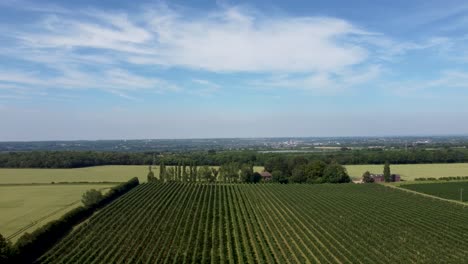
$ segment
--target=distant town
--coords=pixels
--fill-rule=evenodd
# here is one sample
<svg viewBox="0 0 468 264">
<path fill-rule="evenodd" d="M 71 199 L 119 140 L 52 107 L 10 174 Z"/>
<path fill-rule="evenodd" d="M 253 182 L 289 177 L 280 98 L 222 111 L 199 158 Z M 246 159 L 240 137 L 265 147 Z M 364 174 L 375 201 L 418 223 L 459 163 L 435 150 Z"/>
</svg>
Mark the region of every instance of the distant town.
<svg viewBox="0 0 468 264">
<path fill-rule="evenodd" d="M 155 151 L 164 152 L 198 151 L 211 150 L 254 150 L 262 152 L 302 152 L 335 151 L 339 150 L 343 151 L 355 149 L 385 149 L 438 148 L 442 147 L 457 148 L 466 148 L 468 145 L 468 136 L 412 136 L 408 137 L 312 137 L 246 138 L 186 139 L 146 139 L 124 140 L 88 140 L 66 141 L 43 141 L 21 142 L 0 142 L 0 152 L 27 151 L 43 150 L 52 151 L 61 151 L 65 150 L 74 151 L 102 151 L 135 152 Z"/>
</svg>

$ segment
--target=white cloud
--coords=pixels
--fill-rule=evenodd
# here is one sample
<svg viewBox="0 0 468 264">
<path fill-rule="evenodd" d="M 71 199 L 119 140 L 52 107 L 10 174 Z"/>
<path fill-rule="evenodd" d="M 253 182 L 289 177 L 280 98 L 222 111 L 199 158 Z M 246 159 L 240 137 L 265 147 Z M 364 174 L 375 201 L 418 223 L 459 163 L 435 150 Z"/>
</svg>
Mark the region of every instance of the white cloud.
<svg viewBox="0 0 468 264">
<path fill-rule="evenodd" d="M 166 8 L 159 7 L 154 9 L 144 11 L 143 20 L 139 14 L 109 13 L 94 11 L 88 11 L 77 18 L 54 15 L 48 15 L 34 32 L 23 32 L 17 36 L 28 48 L 39 49 L 55 49 L 76 50 L 82 48 L 100 49 L 123 53 L 131 63 L 186 67 L 211 71 L 285 71 L 289 72 L 306 71 L 333 71 L 344 67 L 361 63 L 368 57 L 368 51 L 357 44 L 353 39 L 370 34 L 344 20 L 326 17 L 264 17 L 259 14 L 238 8 L 227 8 L 211 12 L 202 16 L 187 18 L 184 13 Z"/>
<path fill-rule="evenodd" d="M 373 52 L 373 58 L 378 59 L 384 61 L 392 61 L 400 58 L 412 51 L 432 49 L 437 53 L 441 53 L 445 51 L 449 51 L 455 44 L 456 40 L 450 38 L 444 37 L 434 37 L 428 38 L 423 41 L 416 42 L 414 41 L 397 41 L 387 37 L 383 35 L 370 35 L 361 37 L 359 41 L 364 45 L 370 46 Z"/>
<path fill-rule="evenodd" d="M 65 9 L 52 7 L 42 11 L 34 7 L 34 11 L 46 14 L 35 26 L 19 27 L 12 30 L 2 29 L 3 35 L 7 36 L 13 45 L 5 44 L 0 49 L 2 55 L 36 63 L 42 66 L 40 73 L 11 69 L 0 73 L 0 85 L 18 85 L 73 89 L 102 89 L 123 97 L 131 97 L 127 93 L 134 90 L 181 91 L 180 86 L 150 74 L 140 75 L 131 70 L 135 67 L 146 67 L 157 73 L 160 68 L 186 68 L 219 73 L 254 73 L 275 76 L 268 79 L 261 78 L 248 82 L 258 87 L 279 87 L 309 90 L 336 91 L 368 82 L 377 78 L 381 73 L 381 60 L 388 60 L 412 50 L 446 46 L 452 42 L 446 38 L 432 38 L 420 43 L 394 41 L 381 34 L 368 32 L 343 19 L 324 17 L 266 16 L 258 10 L 227 6 L 202 13 L 188 13 L 181 9 L 172 9 L 163 5 L 142 8 L 139 12 L 128 13 L 94 10 L 75 10 L 71 13 Z M 220 86 L 188 75 L 187 78 L 203 88 L 193 89 L 192 94 L 215 94 Z"/>
<path fill-rule="evenodd" d="M 35 73 L 20 71 L 10 71 L 0 72 L 0 83 L 8 83 L 4 84 L 7 88 L 11 83 L 14 87 L 29 88 L 37 88 L 76 89 L 99 89 L 112 92 L 120 91 L 120 96 L 126 91 L 147 90 L 160 92 L 169 91 L 179 91 L 182 89 L 174 84 L 158 78 L 145 77 L 133 74 L 123 69 L 117 68 L 96 72 L 87 72 L 80 70 L 71 68 L 63 67 L 60 76 L 43 77 L 39 72 Z"/>
</svg>

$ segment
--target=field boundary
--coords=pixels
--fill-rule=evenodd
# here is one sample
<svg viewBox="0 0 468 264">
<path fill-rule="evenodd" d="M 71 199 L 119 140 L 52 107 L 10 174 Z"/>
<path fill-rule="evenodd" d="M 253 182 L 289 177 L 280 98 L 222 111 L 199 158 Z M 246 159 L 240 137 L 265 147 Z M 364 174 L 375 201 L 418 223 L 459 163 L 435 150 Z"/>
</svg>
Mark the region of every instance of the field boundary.
<svg viewBox="0 0 468 264">
<path fill-rule="evenodd" d="M 432 195 L 419 192 L 411 190 L 394 185 L 390 184 L 382 184 L 387 187 L 396 189 L 423 196 L 430 198 L 436 199 L 456 204 L 461 205 L 464 207 L 468 206 L 468 203 L 458 201 L 444 198 Z"/>
<path fill-rule="evenodd" d="M 81 200 L 77 200 L 58 209 L 46 215 L 34 220 L 29 224 L 23 227 L 14 233 L 8 236 L 7 239 L 12 239 L 23 234 L 23 233 L 44 221 L 45 220 L 61 212 L 77 205 Z"/>
<path fill-rule="evenodd" d="M 39 225 L 41 226 L 51 221 L 45 221 L 48 219 L 64 211 L 70 210 L 71 209 L 77 206 L 81 201 L 81 199 L 72 202 L 45 215 L 33 220 L 28 224 L 22 227 L 15 232 L 7 236 L 7 239 L 12 239 L 17 237 L 34 228 Z M 98 189 L 100 191 L 104 191 L 113 187 L 106 187 Z M 34 186 L 39 185 L 52 185 L 50 184 L 34 184 Z M 13 185 L 0 185 L 0 187 L 3 186 L 11 186 Z M 28 184 L 19 184 L 20 186 L 23 185 L 30 185 Z M 87 184 L 82 184 L 85 185 Z"/>
</svg>

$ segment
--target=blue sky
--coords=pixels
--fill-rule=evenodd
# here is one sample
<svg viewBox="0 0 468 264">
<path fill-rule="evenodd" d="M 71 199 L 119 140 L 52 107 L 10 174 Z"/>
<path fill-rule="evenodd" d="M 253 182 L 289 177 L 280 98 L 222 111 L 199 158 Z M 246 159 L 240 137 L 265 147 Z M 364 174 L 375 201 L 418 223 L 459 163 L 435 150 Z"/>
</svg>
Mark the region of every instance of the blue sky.
<svg viewBox="0 0 468 264">
<path fill-rule="evenodd" d="M 468 49 L 468 5 L 462 1 L 352 1 L 152 1 L 135 3 L 127 1 L 37 1 L 1 0 L 0 5 L 0 140 L 35 140 L 235 137 L 307 136 L 366 136 L 468 134 Z"/>
</svg>

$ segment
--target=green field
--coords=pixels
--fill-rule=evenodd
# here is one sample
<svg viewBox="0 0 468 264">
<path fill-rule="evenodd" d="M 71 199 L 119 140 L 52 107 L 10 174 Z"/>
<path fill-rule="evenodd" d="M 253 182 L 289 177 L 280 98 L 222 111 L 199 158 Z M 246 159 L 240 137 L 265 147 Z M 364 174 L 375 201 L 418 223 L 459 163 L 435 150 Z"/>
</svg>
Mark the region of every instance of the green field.
<svg viewBox="0 0 468 264">
<path fill-rule="evenodd" d="M 468 182 L 443 182 L 441 183 L 432 183 L 410 184 L 406 185 L 402 183 L 399 187 L 419 192 L 440 197 L 442 198 L 459 201 L 468 202 Z M 461 189 L 464 190 L 461 196 Z"/>
<path fill-rule="evenodd" d="M 140 185 L 94 216 L 41 257 L 38 263 L 355 263 L 465 263 L 468 258 L 468 208 L 458 205 L 375 184 L 298 185 L 264 184 L 216 184 L 148 183 Z"/>
<path fill-rule="evenodd" d="M 397 165 L 391 165 L 391 172 L 393 173 L 400 174 L 404 180 L 409 181 L 422 177 L 433 177 L 435 178 L 453 176 L 468 176 L 468 163 L 452 163 L 450 164 L 419 164 Z M 365 171 L 369 171 L 372 173 L 383 173 L 383 165 L 346 165 L 347 170 L 350 176 L 354 178 L 360 178 Z"/>
<path fill-rule="evenodd" d="M 75 182 L 124 182 L 133 177 L 138 177 L 141 183 L 147 181 L 148 166 L 140 165 L 115 165 L 113 166 L 100 166 L 72 169 L 0 169 L 0 184 L 6 184 L 19 183 L 23 184 L 28 183 Z M 159 167 L 155 166 L 153 170 L 157 177 L 159 174 Z M 254 167 L 255 172 L 263 170 L 263 167 Z M 167 166 L 168 169 L 171 166 Z"/>
<path fill-rule="evenodd" d="M 56 184 L 50 184 L 46 185 L 18 185 L 14 186 L 0 185 L 0 233 L 4 236 L 14 241 L 18 238 L 25 232 L 30 232 L 44 224 L 61 216 L 65 213 L 77 206 L 81 205 L 81 196 L 86 190 L 95 189 L 101 189 L 104 191 L 108 188 L 114 186 L 109 184 L 66 184 L 62 185 Z"/>
</svg>

